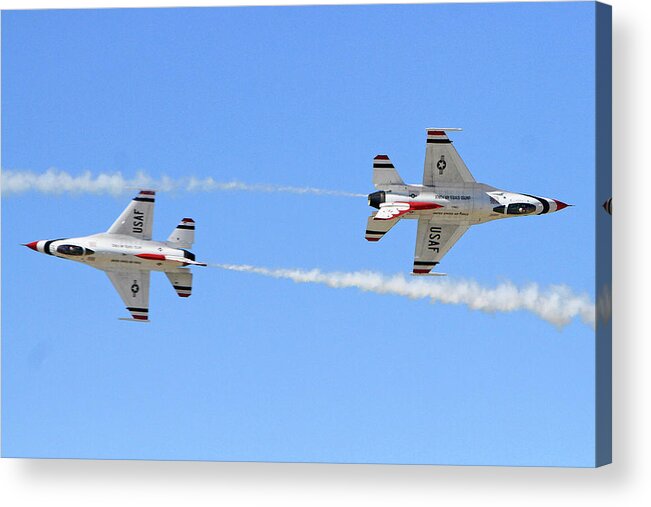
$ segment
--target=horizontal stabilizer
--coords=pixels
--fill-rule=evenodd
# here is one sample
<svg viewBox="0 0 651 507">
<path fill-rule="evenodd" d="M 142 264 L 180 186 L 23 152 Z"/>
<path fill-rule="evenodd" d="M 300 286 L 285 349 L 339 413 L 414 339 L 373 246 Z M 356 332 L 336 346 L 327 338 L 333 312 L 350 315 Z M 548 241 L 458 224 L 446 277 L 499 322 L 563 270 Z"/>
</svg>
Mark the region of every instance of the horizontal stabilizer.
<svg viewBox="0 0 651 507">
<path fill-rule="evenodd" d="M 132 318 L 118 318 L 118 320 L 134 322 L 147 323 L 152 322 L 149 320 L 144 320 Z"/>
<path fill-rule="evenodd" d="M 380 240 L 399 220 L 376 220 L 375 218 L 378 213 L 374 213 L 368 218 L 367 223 L 365 234 L 365 239 L 368 241 L 375 242 Z"/>
<path fill-rule="evenodd" d="M 193 275 L 189 270 L 185 269 L 181 269 L 176 272 L 165 272 L 166 275 L 176 292 L 179 297 L 190 297 L 192 290 L 192 285 Z"/>
<path fill-rule="evenodd" d="M 447 276 L 447 273 L 434 272 L 424 273 L 418 273 L 412 272 L 411 275 L 412 276 L 420 277 L 425 276 Z"/>
<path fill-rule="evenodd" d="M 195 230 L 195 221 L 191 218 L 183 218 L 170 235 L 167 240 L 170 245 L 177 248 L 191 248 L 194 242 Z"/>
<path fill-rule="evenodd" d="M 404 183 L 387 155 L 377 155 L 373 161 L 373 183 L 376 188 L 381 188 L 394 185 L 404 185 Z"/>
</svg>

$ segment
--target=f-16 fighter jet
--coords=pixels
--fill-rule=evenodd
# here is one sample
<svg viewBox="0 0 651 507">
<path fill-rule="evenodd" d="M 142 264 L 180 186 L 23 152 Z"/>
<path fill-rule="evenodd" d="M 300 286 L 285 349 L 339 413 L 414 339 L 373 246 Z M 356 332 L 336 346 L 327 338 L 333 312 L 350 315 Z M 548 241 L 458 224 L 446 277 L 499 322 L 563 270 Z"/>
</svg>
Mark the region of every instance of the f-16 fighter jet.
<svg viewBox="0 0 651 507">
<path fill-rule="evenodd" d="M 80 262 L 104 271 L 107 275 L 124 302 L 132 318 L 122 320 L 148 321 L 150 274 L 151 270 L 164 272 L 180 297 L 190 297 L 192 288 L 192 274 L 187 265 L 207 266 L 195 260 L 195 255 L 189 251 L 194 241 L 195 223 L 192 218 L 183 218 L 170 235 L 166 242 L 151 241 L 155 196 L 155 191 L 142 190 L 131 202 L 113 224 L 106 232 L 83 237 L 49 240 L 40 240 L 25 244 L 30 249 L 45 254 Z"/>
<path fill-rule="evenodd" d="M 369 241 L 379 241 L 400 219 L 418 219 L 416 246 L 412 275 L 436 275 L 441 273 L 430 273 L 470 226 L 498 219 L 552 213 L 570 206 L 558 200 L 501 190 L 482 183 L 477 183 L 452 144 L 445 131 L 461 131 L 457 128 L 429 128 L 427 132 L 427 139 L 424 172 L 422 185 L 412 185 L 404 183 L 387 155 L 376 155 L 373 165 L 373 183 L 377 191 L 368 196 L 368 204 L 377 209 L 368 219 L 365 238 Z"/>
</svg>

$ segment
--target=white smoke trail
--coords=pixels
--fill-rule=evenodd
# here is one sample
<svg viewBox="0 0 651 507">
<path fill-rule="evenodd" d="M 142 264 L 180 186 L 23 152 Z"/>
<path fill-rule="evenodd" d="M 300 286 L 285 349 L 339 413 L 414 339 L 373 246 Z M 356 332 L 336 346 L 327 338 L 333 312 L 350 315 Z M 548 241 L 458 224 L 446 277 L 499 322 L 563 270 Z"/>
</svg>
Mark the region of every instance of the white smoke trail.
<svg viewBox="0 0 651 507">
<path fill-rule="evenodd" d="M 413 299 L 429 299 L 431 303 L 460 304 L 465 305 L 472 309 L 489 313 L 500 312 L 528 311 L 559 328 L 569 324 L 575 317 L 579 317 L 585 324 L 593 328 L 595 324 L 595 306 L 587 294 L 577 295 L 568 286 L 556 285 L 543 289 L 536 284 L 519 287 L 509 282 L 502 283 L 493 288 L 484 287 L 474 281 L 443 279 L 432 280 L 423 278 L 407 279 L 401 274 L 390 276 L 368 271 L 348 272 L 323 272 L 317 269 L 308 270 L 294 269 L 272 269 L 247 265 L 217 264 L 213 266 L 232 271 L 247 272 L 275 278 L 288 279 L 298 283 L 310 283 L 323 284 L 333 288 L 354 288 L 379 294 L 397 295 Z"/>
<path fill-rule="evenodd" d="M 350 197 L 366 197 L 366 195 L 354 193 L 310 187 L 301 187 L 270 184 L 250 184 L 237 181 L 223 182 L 217 181 L 211 177 L 199 178 L 195 177 L 173 178 L 165 176 L 157 179 L 139 171 L 133 179 L 126 178 L 119 172 L 108 174 L 103 173 L 95 175 L 88 171 L 78 175 L 55 169 L 50 169 L 43 173 L 37 173 L 29 171 L 3 170 L 1 182 L 2 196 L 30 192 L 36 192 L 50 194 L 75 193 L 111 194 L 118 195 L 128 191 L 145 188 L 164 191 L 206 192 L 223 191 L 272 192 Z"/>
</svg>

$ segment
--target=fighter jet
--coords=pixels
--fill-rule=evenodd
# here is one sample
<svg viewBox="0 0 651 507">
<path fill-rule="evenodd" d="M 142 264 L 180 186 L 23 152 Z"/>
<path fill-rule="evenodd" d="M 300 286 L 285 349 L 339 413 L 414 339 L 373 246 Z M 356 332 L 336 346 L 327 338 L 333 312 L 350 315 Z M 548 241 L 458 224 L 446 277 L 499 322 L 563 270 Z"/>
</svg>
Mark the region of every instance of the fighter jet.
<svg viewBox="0 0 651 507">
<path fill-rule="evenodd" d="M 183 218 L 165 242 L 151 241 L 155 198 L 155 192 L 150 190 L 141 190 L 106 232 L 82 237 L 35 241 L 23 245 L 37 252 L 79 262 L 104 271 L 107 275 L 122 299 L 132 318 L 124 318 L 119 320 L 148 322 L 150 271 L 164 271 L 179 297 L 190 297 L 192 289 L 192 273 L 185 265 L 207 266 L 195 260 L 195 255 L 189 251 L 194 241 L 195 223 L 192 218 Z"/>
<path fill-rule="evenodd" d="M 477 183 L 454 147 L 446 132 L 462 130 L 458 128 L 429 128 L 427 132 L 427 139 L 424 172 L 422 185 L 404 183 L 387 155 L 377 155 L 373 162 L 373 183 L 377 191 L 368 195 L 368 205 L 379 210 L 368 218 L 365 237 L 368 241 L 377 242 L 401 219 L 418 219 L 416 246 L 412 275 L 443 275 L 430 272 L 467 230 L 470 226 L 498 219 L 553 213 L 570 206 L 558 200 L 501 190 L 485 184 Z"/>
</svg>

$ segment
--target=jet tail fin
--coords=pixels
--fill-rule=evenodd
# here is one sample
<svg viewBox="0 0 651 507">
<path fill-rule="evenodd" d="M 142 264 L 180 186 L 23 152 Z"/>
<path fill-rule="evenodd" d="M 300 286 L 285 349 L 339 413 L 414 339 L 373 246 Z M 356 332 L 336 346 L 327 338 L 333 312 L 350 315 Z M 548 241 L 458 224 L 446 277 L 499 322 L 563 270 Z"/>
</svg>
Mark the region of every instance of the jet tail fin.
<svg viewBox="0 0 651 507">
<path fill-rule="evenodd" d="M 170 235 L 167 240 L 173 247 L 180 248 L 191 248 L 194 242 L 195 230 L 195 221 L 191 218 L 183 218 Z"/>
<path fill-rule="evenodd" d="M 387 155 L 377 155 L 373 161 L 373 183 L 377 189 L 393 185 L 404 185 L 404 182 L 396 170 L 393 164 Z"/>
</svg>

